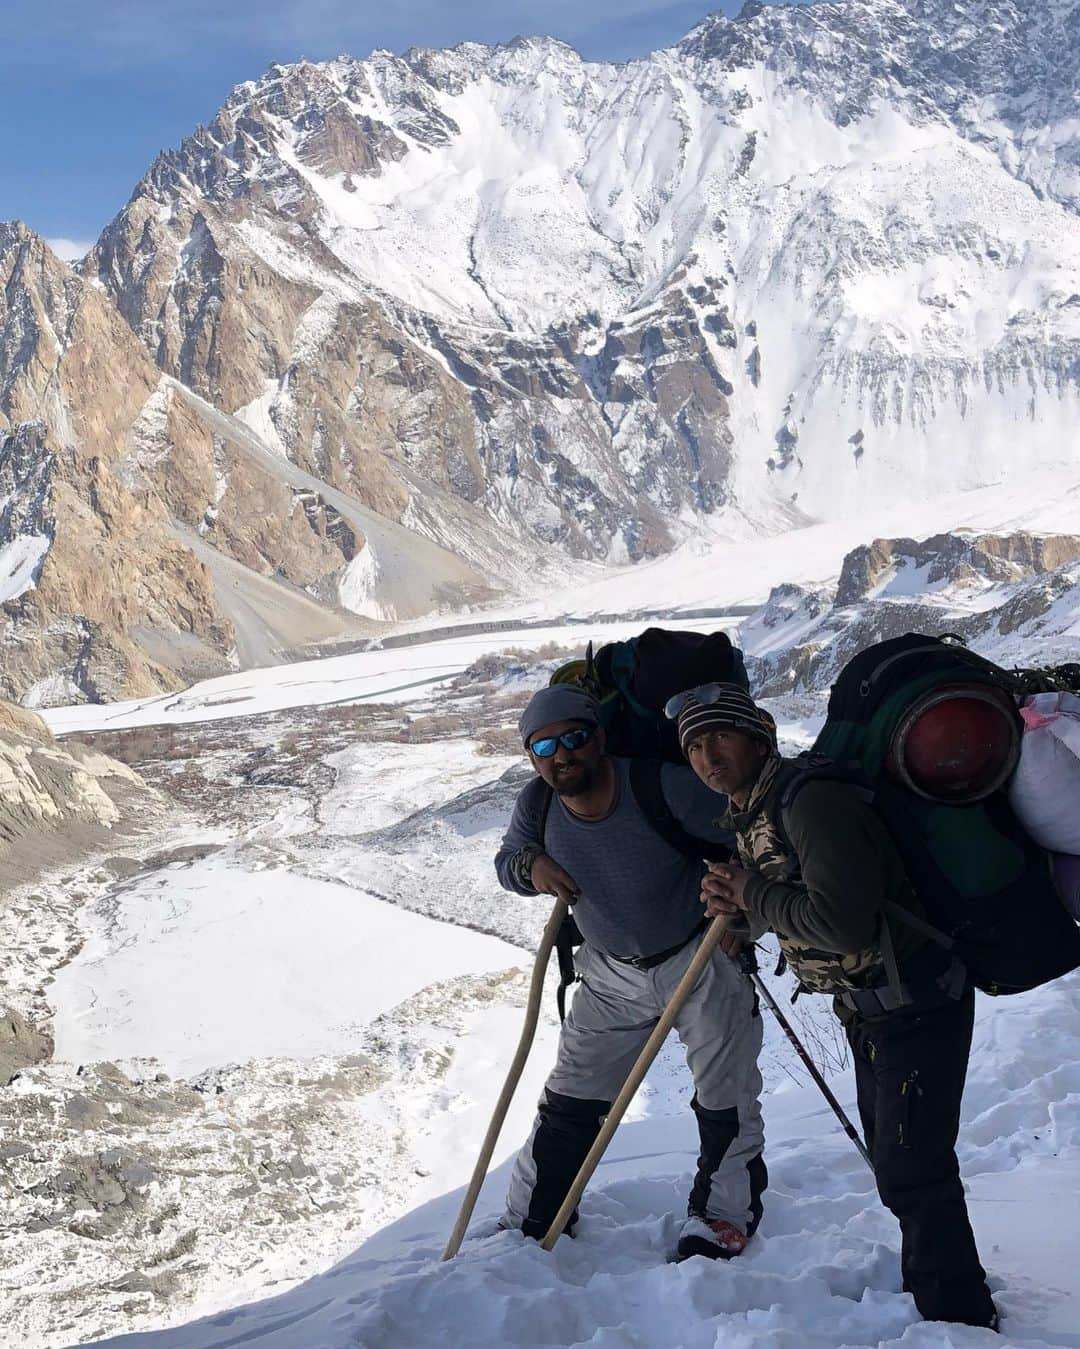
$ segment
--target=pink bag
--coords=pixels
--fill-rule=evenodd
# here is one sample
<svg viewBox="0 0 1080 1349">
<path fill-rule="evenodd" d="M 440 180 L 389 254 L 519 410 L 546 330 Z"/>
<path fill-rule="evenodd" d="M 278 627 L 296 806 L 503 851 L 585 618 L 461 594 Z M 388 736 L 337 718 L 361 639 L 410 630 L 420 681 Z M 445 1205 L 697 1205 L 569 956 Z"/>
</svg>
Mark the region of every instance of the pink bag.
<svg viewBox="0 0 1080 1349">
<path fill-rule="evenodd" d="M 1024 724 L 1019 763 L 1009 786 L 1009 799 L 1015 813 L 1035 842 L 1051 852 L 1080 857 L 1080 696 L 1067 692 L 1053 692 L 1026 697 L 1019 710 Z"/>
</svg>

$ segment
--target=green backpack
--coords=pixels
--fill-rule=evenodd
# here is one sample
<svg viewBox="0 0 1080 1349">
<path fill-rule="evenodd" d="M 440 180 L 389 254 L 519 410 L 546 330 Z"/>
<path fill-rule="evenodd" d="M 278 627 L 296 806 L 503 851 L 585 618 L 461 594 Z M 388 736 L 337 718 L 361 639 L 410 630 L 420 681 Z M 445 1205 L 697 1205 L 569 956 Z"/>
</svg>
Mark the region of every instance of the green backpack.
<svg viewBox="0 0 1080 1349">
<path fill-rule="evenodd" d="M 833 686 L 825 723 L 807 759 L 807 774 L 795 778 L 784 794 L 787 807 L 802 781 L 824 776 L 848 780 L 867 794 L 888 828 L 942 945 L 951 945 L 967 967 L 978 989 L 994 995 L 1027 991 L 1080 967 L 1080 929 L 1068 914 L 1053 881 L 1050 856 L 1029 838 L 1011 808 L 1003 782 L 965 803 L 952 805 L 919 792 L 896 766 L 896 744 L 913 711 L 937 692 L 994 690 L 1000 705 L 1015 713 L 1014 694 L 1025 689 L 1025 677 L 1011 674 L 954 642 L 914 633 L 864 649 L 846 665 Z"/>
</svg>

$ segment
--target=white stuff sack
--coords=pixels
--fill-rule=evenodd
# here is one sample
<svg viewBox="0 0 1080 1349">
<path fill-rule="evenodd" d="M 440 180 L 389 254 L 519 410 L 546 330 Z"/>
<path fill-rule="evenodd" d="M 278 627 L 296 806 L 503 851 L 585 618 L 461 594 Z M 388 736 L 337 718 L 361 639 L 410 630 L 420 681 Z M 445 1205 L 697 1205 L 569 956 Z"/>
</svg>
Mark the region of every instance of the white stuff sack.
<svg viewBox="0 0 1080 1349">
<path fill-rule="evenodd" d="M 1024 699 L 1019 710 L 1024 723 L 1019 764 L 1009 786 L 1009 798 L 1014 811 L 1032 838 L 1044 848 L 1059 853 L 1080 855 L 1080 696 L 1071 693 L 1054 692 L 1034 695 Z"/>
</svg>

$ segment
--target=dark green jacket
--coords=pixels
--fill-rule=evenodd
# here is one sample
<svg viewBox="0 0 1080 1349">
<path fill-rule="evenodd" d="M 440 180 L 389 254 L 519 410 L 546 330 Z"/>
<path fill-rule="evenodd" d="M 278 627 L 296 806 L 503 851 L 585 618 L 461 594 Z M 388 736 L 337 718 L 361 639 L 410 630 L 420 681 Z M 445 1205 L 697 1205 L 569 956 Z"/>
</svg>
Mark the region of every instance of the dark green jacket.
<svg viewBox="0 0 1080 1349">
<path fill-rule="evenodd" d="M 790 966 L 805 987 L 822 993 L 884 984 L 888 977 L 881 945 L 884 899 L 924 917 L 924 912 L 908 880 L 901 859 L 882 821 L 857 790 L 841 782 L 817 779 L 807 782 L 794 796 L 781 827 L 777 821 L 781 796 L 796 767 L 778 756 L 768 761 L 745 809 L 732 808 L 728 822 L 735 832 L 741 863 L 753 873 L 745 888 L 747 913 L 752 931 L 775 931 Z M 924 946 L 927 939 L 894 915 L 888 922 L 897 961 L 901 965 Z"/>
</svg>

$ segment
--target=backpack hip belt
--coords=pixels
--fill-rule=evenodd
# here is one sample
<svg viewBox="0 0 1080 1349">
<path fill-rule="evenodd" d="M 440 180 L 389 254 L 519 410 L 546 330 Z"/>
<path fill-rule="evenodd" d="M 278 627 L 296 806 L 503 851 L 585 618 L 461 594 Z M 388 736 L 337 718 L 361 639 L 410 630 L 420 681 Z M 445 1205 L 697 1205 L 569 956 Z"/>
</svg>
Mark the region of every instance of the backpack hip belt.
<svg viewBox="0 0 1080 1349">
<path fill-rule="evenodd" d="M 889 982 L 872 988 L 838 991 L 835 996 L 841 1005 L 863 1017 L 872 1018 L 905 1008 L 917 1008 L 928 1004 L 937 1005 L 944 1001 L 956 1001 L 961 998 L 968 984 L 968 970 L 962 960 L 953 953 L 945 971 L 934 978 L 895 983 Z"/>
</svg>

